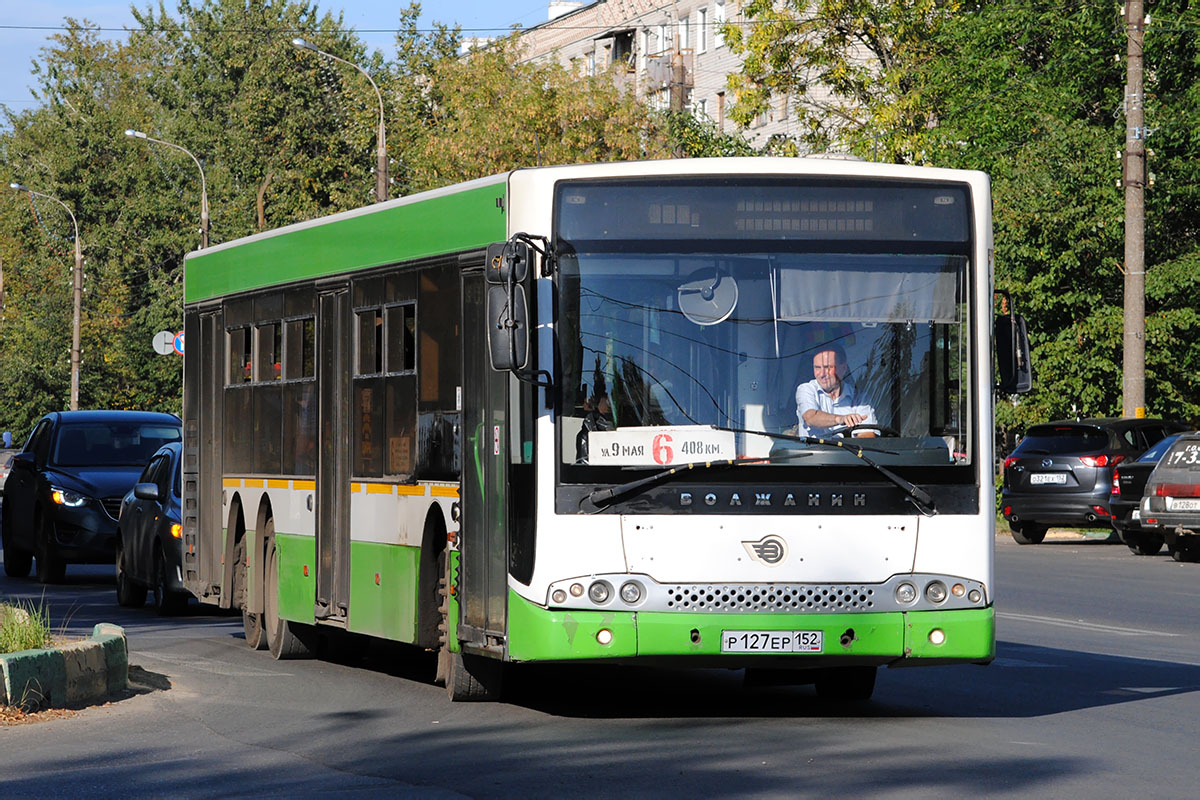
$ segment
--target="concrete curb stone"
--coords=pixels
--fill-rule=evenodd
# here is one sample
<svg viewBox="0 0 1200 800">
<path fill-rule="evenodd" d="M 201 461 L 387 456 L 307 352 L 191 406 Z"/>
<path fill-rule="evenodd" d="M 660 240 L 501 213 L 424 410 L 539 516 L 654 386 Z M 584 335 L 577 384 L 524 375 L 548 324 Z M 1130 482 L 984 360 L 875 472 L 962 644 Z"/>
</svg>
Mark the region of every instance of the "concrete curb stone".
<svg viewBox="0 0 1200 800">
<path fill-rule="evenodd" d="M 95 625 L 90 639 L 52 648 L 23 651 L 0 656 L 3 681 L 0 685 L 0 705 L 16 705 L 28 710 L 39 708 L 72 706 L 85 704 L 128 688 L 128 653 L 126 635 L 121 627 L 108 623 Z"/>
</svg>

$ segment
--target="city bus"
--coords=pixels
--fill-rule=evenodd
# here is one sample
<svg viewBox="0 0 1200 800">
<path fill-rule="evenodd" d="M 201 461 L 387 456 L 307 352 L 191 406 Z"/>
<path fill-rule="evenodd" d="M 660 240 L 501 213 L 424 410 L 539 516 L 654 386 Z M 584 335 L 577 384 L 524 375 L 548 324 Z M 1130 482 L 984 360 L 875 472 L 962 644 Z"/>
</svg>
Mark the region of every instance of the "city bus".
<svg viewBox="0 0 1200 800">
<path fill-rule="evenodd" d="M 246 643 L 280 658 L 307 656 L 336 630 L 401 642 L 438 654 L 436 679 L 454 700 L 494 698 L 515 664 L 550 662 L 745 669 L 746 681 L 813 685 L 821 696 L 854 700 L 872 696 L 877 668 L 987 662 L 994 658 L 993 395 L 1029 389 L 1028 347 L 1023 320 L 994 298 L 990 187 L 985 173 L 821 159 L 730 158 L 525 168 L 265 232 L 188 254 L 185 267 L 184 584 L 203 603 L 241 610 Z M 796 405 L 821 353 L 837 352 L 842 384 L 871 411 L 860 423 L 813 431 Z"/>
</svg>

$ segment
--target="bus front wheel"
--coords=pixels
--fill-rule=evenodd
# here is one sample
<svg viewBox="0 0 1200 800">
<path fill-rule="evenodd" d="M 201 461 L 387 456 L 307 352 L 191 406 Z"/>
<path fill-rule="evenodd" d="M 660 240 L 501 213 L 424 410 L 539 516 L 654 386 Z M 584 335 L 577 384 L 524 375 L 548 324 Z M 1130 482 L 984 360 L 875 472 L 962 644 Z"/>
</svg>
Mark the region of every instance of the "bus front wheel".
<svg viewBox="0 0 1200 800">
<path fill-rule="evenodd" d="M 456 653 L 447 653 L 447 669 L 446 682 L 447 694 L 452 701 L 485 701 L 498 699 L 502 693 L 504 664 L 500 661 L 472 654 Z"/>
</svg>

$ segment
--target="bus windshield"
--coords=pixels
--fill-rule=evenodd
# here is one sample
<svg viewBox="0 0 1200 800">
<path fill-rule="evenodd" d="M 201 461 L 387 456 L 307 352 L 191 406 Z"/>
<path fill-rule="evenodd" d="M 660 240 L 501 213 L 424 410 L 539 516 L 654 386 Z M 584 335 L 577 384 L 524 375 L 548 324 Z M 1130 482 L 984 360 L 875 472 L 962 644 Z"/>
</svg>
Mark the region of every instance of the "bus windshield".
<svg viewBox="0 0 1200 800">
<path fill-rule="evenodd" d="M 971 357 L 967 250 L 951 240 L 894 248 L 861 238 L 761 236 L 635 240 L 568 238 L 559 238 L 561 449 L 563 463 L 583 466 L 650 467 L 729 459 L 760 459 L 764 465 L 853 465 L 856 459 L 838 448 L 788 437 L 851 438 L 880 464 L 958 465 L 971 463 L 969 425 Z"/>
</svg>

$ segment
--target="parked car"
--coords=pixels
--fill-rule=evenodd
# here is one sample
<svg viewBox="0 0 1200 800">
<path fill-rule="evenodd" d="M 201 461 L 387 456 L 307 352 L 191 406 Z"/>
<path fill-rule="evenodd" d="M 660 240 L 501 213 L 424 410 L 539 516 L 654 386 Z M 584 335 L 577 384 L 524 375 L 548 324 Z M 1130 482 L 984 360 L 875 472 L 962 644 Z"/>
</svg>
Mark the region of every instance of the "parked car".
<svg viewBox="0 0 1200 800">
<path fill-rule="evenodd" d="M 1079 528 L 1110 528 L 1108 505 L 1114 466 L 1138 456 L 1169 433 L 1187 429 L 1184 424 L 1158 419 L 1102 419 L 1061 420 L 1032 426 L 1004 463 L 1004 479 L 1001 502 L 1003 517 L 1008 521 L 1014 540 L 1021 544 L 1036 544 L 1042 542 L 1049 527 L 1058 525 Z"/>
<path fill-rule="evenodd" d="M 13 577 L 27 577 L 36 557 L 37 579 L 45 584 L 62 580 L 67 563 L 113 563 L 120 502 L 135 482 L 151 455 L 166 443 L 181 440 L 181 421 L 172 414 L 131 411 L 69 411 L 46 414 L 36 425 L 22 451 L 14 456 L 0 517 L 6 574 Z"/>
<path fill-rule="evenodd" d="M 1159 532 L 1176 561 L 1200 561 L 1200 433 L 1190 433 L 1178 438 L 1162 457 L 1148 479 L 1140 511 L 1142 527 Z"/>
<path fill-rule="evenodd" d="M 1162 456 L 1183 433 L 1174 433 L 1156 443 L 1136 459 L 1120 464 L 1113 472 L 1109 505 L 1111 523 L 1120 538 L 1136 555 L 1155 555 L 1162 549 L 1164 542 L 1160 532 L 1143 528 L 1140 518 L 1140 507 L 1147 480 Z"/>
<path fill-rule="evenodd" d="M 144 604 L 148 590 L 152 591 L 155 609 L 162 615 L 179 614 L 186 606 L 189 596 L 183 585 L 183 552 L 181 506 L 180 442 L 172 442 L 159 449 L 153 456 L 122 503 L 118 525 L 115 560 L 118 604 L 127 607 L 140 607 Z"/>
</svg>

